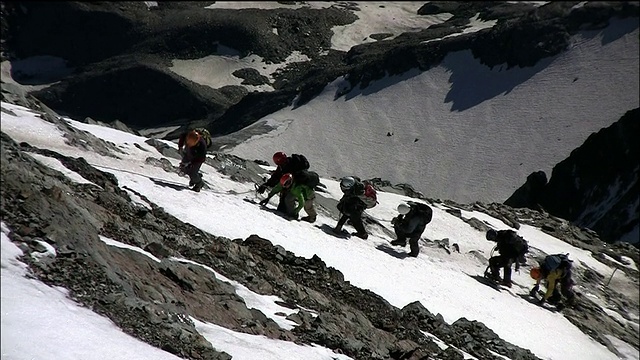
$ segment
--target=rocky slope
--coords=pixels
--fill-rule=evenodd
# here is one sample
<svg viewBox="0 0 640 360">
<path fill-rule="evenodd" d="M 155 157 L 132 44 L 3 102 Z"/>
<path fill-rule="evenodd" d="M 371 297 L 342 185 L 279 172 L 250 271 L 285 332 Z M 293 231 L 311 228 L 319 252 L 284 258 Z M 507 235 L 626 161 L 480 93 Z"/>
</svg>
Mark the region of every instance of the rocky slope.
<svg viewBox="0 0 640 360">
<path fill-rule="evenodd" d="M 489 350 L 513 359 L 538 359 L 530 351 L 506 342 L 481 323 L 462 318 L 449 325 L 416 301 L 399 310 L 371 291 L 360 289 L 345 281 L 343 275 L 317 257 L 309 259 L 299 257 L 255 235 L 245 239 L 228 239 L 209 234 L 178 220 L 141 196 L 150 208 L 135 203 L 112 175 L 94 168 L 81 158 L 72 158 L 25 143 L 17 143 L 2 132 L 1 142 L 2 206 L 0 210 L 3 220 L 13 231 L 8 237 L 23 249 L 33 275 L 46 283 L 67 288 L 75 300 L 108 317 L 126 332 L 153 345 L 187 359 L 230 359 L 229 355 L 215 350 L 195 329 L 191 316 L 241 332 L 305 343 L 313 342 L 358 359 L 462 359 L 463 355 L 451 347 L 443 351 L 420 331 L 428 331 L 444 341 L 482 359 L 497 359 Z M 615 258 L 625 255 L 640 263 L 638 250 L 624 245 L 607 246 L 592 232 L 579 229 L 568 222 L 545 213 L 498 204 L 480 204 L 464 205 L 446 202 L 452 214 L 462 217 L 460 209 L 483 211 L 517 228 L 520 223 L 539 226 L 551 234 L 590 251 L 606 260 L 605 254 Z M 173 257 L 188 259 L 213 268 L 257 293 L 277 295 L 290 307 L 301 310 L 289 318 L 299 325 L 291 331 L 283 329 L 259 311 L 249 309 L 231 286 L 217 279 L 200 266 L 174 260 Z M 614 350 L 604 334 L 611 334 L 631 344 L 638 344 L 638 331 L 616 321 L 586 297 L 581 296 L 578 309 L 566 309 L 565 316 L 593 338 Z M 43 112 L 42 117 L 64 132 L 67 143 L 104 154 L 117 154 L 117 149 L 111 144 L 67 125 L 58 115 L 29 96 L 29 102 L 15 101 Z M 578 281 L 590 292 L 608 301 L 609 305 L 637 315 L 639 299 L 627 290 L 601 286 L 604 275 L 587 268 L 576 274 Z M 237 180 L 254 181 L 258 176 L 256 163 L 220 153 L 209 164 Z M 38 163 L 27 153 L 37 153 L 58 159 L 67 167 L 95 184 L 76 184 L 62 174 Z M 146 160 L 168 171 L 177 171 L 164 157 L 178 157 L 177 151 L 158 141 L 148 140 L 160 151 Z M 103 236 L 145 249 L 159 258 L 159 263 L 139 253 L 108 246 L 99 239 Z M 421 194 L 412 192 L 410 186 L 398 186 L 376 179 L 379 190 L 400 192 L 423 198 Z M 56 249 L 56 256 L 42 256 L 45 252 L 40 242 L 46 242 Z M 486 231 L 486 225 L 477 219 L 463 219 L 473 226 Z M 638 283 L 638 272 L 627 267 L 620 268 Z M 435 239 L 427 245 L 445 251 Z M 537 250 L 530 255 L 539 259 L 545 254 Z M 369 226 L 376 226 L 376 219 L 368 218 Z"/>
</svg>

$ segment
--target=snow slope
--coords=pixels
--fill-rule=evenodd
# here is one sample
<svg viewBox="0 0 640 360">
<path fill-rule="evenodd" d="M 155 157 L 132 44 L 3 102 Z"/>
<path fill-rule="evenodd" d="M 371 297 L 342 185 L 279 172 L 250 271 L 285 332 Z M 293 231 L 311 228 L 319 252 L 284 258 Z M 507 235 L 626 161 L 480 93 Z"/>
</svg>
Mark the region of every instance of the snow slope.
<svg viewBox="0 0 640 360">
<path fill-rule="evenodd" d="M 309 258 L 316 254 L 329 266 L 336 268 L 355 286 L 373 291 L 398 308 L 418 300 L 431 312 L 440 313 L 449 324 L 461 317 L 483 322 L 503 339 L 528 349 L 543 359 L 618 359 L 616 355 L 581 331 L 560 314 L 537 307 L 515 295 L 527 293 L 532 283 L 526 271 L 514 274 L 514 281 L 520 285 L 507 292 L 497 292 L 470 277 L 482 273 L 487 264 L 470 251 L 489 257 L 493 243 L 486 241 L 483 234 L 444 210 L 445 206 L 436 204 L 432 221 L 427 227 L 424 236 L 430 239 L 448 238 L 460 246 L 461 252 L 449 255 L 438 249 L 423 246 L 418 258 L 405 258 L 406 249 L 389 247 L 390 238 L 382 232 L 375 232 L 366 240 L 354 238 L 347 241 L 330 236 L 308 223 L 287 221 L 242 200 L 251 194 L 233 195 L 230 190 L 238 192 L 253 190 L 253 184 L 235 182 L 206 164 L 202 168 L 204 178 L 213 188 L 198 193 L 184 192 L 160 186 L 150 180 L 149 176 L 187 183 L 185 179 L 144 162 L 149 155 L 161 159 L 161 154 L 144 142 L 146 138 L 129 134 L 113 129 L 66 120 L 74 127 L 90 132 L 117 145 L 123 152 L 118 160 L 67 145 L 63 140 L 61 133 L 30 110 L 2 102 L 2 131 L 18 142 L 25 141 L 36 147 L 47 148 L 68 156 L 82 157 L 99 168 L 114 174 L 122 188 L 135 190 L 174 216 L 214 235 L 232 238 L 246 238 L 254 233 L 300 256 Z M 15 359 L 26 359 L 38 355 L 35 349 L 51 347 L 66 359 L 98 359 L 110 356 L 109 349 L 91 348 L 92 354 L 78 347 L 59 348 L 60 329 L 81 327 L 86 320 L 71 318 L 65 323 L 48 326 L 41 321 L 30 321 L 20 325 L 18 319 L 47 316 L 48 311 L 35 295 L 11 291 L 37 282 L 24 278 L 23 265 L 16 264 L 17 249 L 3 235 L 2 294 L 2 353 L 15 354 Z M 328 359 L 339 356 L 321 347 L 300 347 L 236 333 L 195 319 L 198 329 L 216 348 L 227 352 L 237 359 L 251 359 L 261 355 L 266 359 Z M 569 252 L 576 260 L 576 266 L 588 266 L 608 277 L 614 270 L 585 252 L 529 226 L 523 226 L 518 232 L 530 241 L 531 245 L 546 252 Z M 284 327 L 290 326 L 278 313 L 273 297 L 260 297 L 235 283 L 238 294 L 246 299 L 247 304 L 261 310 Z M 388 226 L 398 204 L 409 198 L 391 193 L 379 193 L 379 205 L 367 211 Z M 631 346 L 614 337 L 612 341 L 626 358 L 637 359 Z M 322 180 L 332 197 L 340 197 L 339 183 L 324 176 Z M 464 214 L 474 216 L 498 228 L 507 228 L 499 220 L 480 213 Z M 144 349 L 144 344 L 129 344 L 142 354 L 135 358 L 161 358 Z M 630 279 L 618 272 L 614 278 L 618 286 L 630 286 Z M 321 214 L 317 222 L 334 225 L 336 221 Z M 111 246 L 127 247 L 116 239 L 102 239 Z M 15 336 L 28 332 L 31 327 L 39 332 L 37 337 Z M 54 161 L 41 161 L 44 165 L 61 170 L 61 165 Z M 69 311 L 77 312 L 67 299 L 59 298 Z M 29 343 L 33 348 L 29 356 L 19 356 Z M 22 305 L 31 302 L 37 311 L 27 312 Z M 64 172 L 72 181 L 83 181 L 72 175 L 65 168 Z M 180 206 L 186 199 L 191 205 L 188 210 Z M 616 316 L 621 317 L 615 308 L 607 310 Z M 108 337 L 120 337 L 110 329 Z M 137 197 L 131 197 L 135 203 L 141 200 Z M 174 166 L 179 161 L 169 158 Z M 191 261 L 187 259 L 172 259 L 176 261 Z M 130 250 L 145 252 L 138 248 Z"/>
<path fill-rule="evenodd" d="M 572 37 L 570 49 L 562 54 L 542 60 L 535 67 L 507 69 L 505 65 L 489 68 L 480 64 L 467 50 L 449 54 L 440 65 L 425 72 L 412 71 L 375 82 L 365 89 L 357 89 L 336 99 L 336 94 L 346 85 L 338 78 L 318 96 L 297 109 L 288 108 L 269 115 L 248 128 L 267 123 L 278 128 L 266 134 L 258 135 L 226 151 L 241 157 L 271 161 L 271 155 L 277 151 L 306 154 L 314 168 L 329 176 L 338 177 L 353 173 L 364 178 L 381 177 L 396 183 L 409 183 L 429 197 L 454 200 L 463 203 L 476 201 L 503 202 L 523 183 L 531 172 L 542 170 L 550 177 L 553 166 L 565 158 L 591 134 L 614 123 L 627 111 L 640 105 L 638 26 L 637 18 L 612 21 L 610 26 L 600 31 L 588 31 Z"/>
</svg>

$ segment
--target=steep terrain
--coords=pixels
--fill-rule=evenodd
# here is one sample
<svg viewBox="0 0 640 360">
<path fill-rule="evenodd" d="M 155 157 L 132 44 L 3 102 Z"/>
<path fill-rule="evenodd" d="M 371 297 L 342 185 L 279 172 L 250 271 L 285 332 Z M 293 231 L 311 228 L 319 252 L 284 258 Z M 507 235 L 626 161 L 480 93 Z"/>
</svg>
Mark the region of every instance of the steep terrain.
<svg viewBox="0 0 640 360">
<path fill-rule="evenodd" d="M 482 323 L 461 318 L 449 325 L 439 314 L 433 314 L 418 301 L 398 309 L 371 291 L 360 289 L 344 279 L 343 274 L 316 256 L 309 258 L 300 257 L 258 236 L 241 239 L 229 239 L 205 232 L 172 216 L 140 193 L 119 185 L 115 176 L 96 168 L 81 157 L 75 158 L 24 142 L 17 143 L 3 131 L 2 138 L 2 221 L 12 230 L 9 238 L 26 252 L 22 260 L 28 263 L 34 276 L 48 284 L 68 288 L 72 298 L 110 319 L 126 332 L 149 343 L 186 359 L 229 359 L 229 355 L 214 349 L 195 328 L 190 316 L 236 331 L 290 341 L 319 344 L 356 359 L 462 359 L 459 349 L 482 359 L 497 359 L 497 353 L 512 359 L 539 359 L 528 350 L 504 341 Z M 516 228 L 528 223 L 592 253 L 604 263 L 619 268 L 637 285 L 638 271 L 615 263 L 623 256 L 640 263 L 637 249 L 623 245 L 605 246 L 592 231 L 584 231 L 548 214 L 496 204 L 463 205 L 424 198 L 432 204 L 447 207 L 449 212 L 481 231 L 489 228 L 477 218 L 464 218 L 462 211 L 480 211 Z M 638 332 L 610 316 L 588 296 L 581 296 L 578 308 L 565 310 L 564 315 L 581 330 L 614 352 L 616 348 L 605 335 L 611 334 L 630 344 L 638 344 Z M 286 317 L 298 324 L 292 331 L 282 328 L 260 311 L 248 308 L 234 288 L 193 262 L 208 266 L 257 293 L 278 295 L 287 307 L 298 310 L 297 314 Z M 77 130 L 36 100 L 30 99 L 33 109 L 63 135 L 66 144 L 107 157 L 119 158 L 126 155 L 126 150 L 84 131 Z M 606 279 L 596 270 L 582 267 L 575 273 L 584 293 L 604 299 L 616 308 L 637 314 L 638 297 L 628 290 L 602 285 Z M 206 163 L 236 181 L 257 181 L 262 171 L 254 162 L 216 152 Z M 147 141 L 158 153 L 148 151 L 147 164 L 172 172 L 177 171 L 168 158 L 178 159 L 176 148 L 152 139 Z M 80 184 L 33 159 L 31 153 L 57 159 L 66 167 L 92 183 Z M 154 254 L 156 260 L 132 251 L 107 246 L 105 238 L 118 240 Z M 379 179 L 374 181 L 380 191 L 405 192 L 401 188 Z M 423 332 L 432 334 L 454 347 L 442 348 Z M 374 219 L 368 218 L 369 227 L 379 226 Z M 320 203 L 331 200 L 319 192 Z M 43 244 L 54 247 L 55 254 L 49 253 Z M 3 117 L 13 112 L 3 106 Z"/>
</svg>

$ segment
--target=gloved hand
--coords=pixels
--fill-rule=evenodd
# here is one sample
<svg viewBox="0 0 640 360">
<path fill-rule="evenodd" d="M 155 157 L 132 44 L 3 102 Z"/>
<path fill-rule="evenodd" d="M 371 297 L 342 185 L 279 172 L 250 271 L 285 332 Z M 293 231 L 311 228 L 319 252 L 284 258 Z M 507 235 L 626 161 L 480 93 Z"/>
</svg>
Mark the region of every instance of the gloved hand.
<svg viewBox="0 0 640 360">
<path fill-rule="evenodd" d="M 262 200 L 258 203 L 262 206 L 266 206 L 268 204 L 269 200 L 269 198 L 266 198 Z"/>
<path fill-rule="evenodd" d="M 267 185 L 264 184 L 260 185 L 257 189 L 257 193 L 259 194 L 263 194 L 266 190 L 266 186 Z"/>
<path fill-rule="evenodd" d="M 532 297 L 536 297 L 537 293 L 539 289 L 539 286 L 537 285 L 535 285 L 528 294 Z"/>
<path fill-rule="evenodd" d="M 391 220 L 391 224 L 394 225 L 398 224 L 402 219 L 402 215 L 399 215 L 395 217 Z"/>
</svg>

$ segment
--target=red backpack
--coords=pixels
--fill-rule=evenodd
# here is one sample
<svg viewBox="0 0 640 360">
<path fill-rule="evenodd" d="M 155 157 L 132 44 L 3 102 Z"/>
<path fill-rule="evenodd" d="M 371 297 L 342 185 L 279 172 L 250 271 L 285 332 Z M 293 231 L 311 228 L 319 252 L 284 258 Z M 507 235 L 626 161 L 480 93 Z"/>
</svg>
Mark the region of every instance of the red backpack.
<svg viewBox="0 0 640 360">
<path fill-rule="evenodd" d="M 374 187 L 369 183 L 365 183 L 365 186 L 364 195 L 360 197 L 361 199 L 366 205 L 368 209 L 376 206 L 378 202 L 377 201 L 377 193 Z"/>
</svg>

